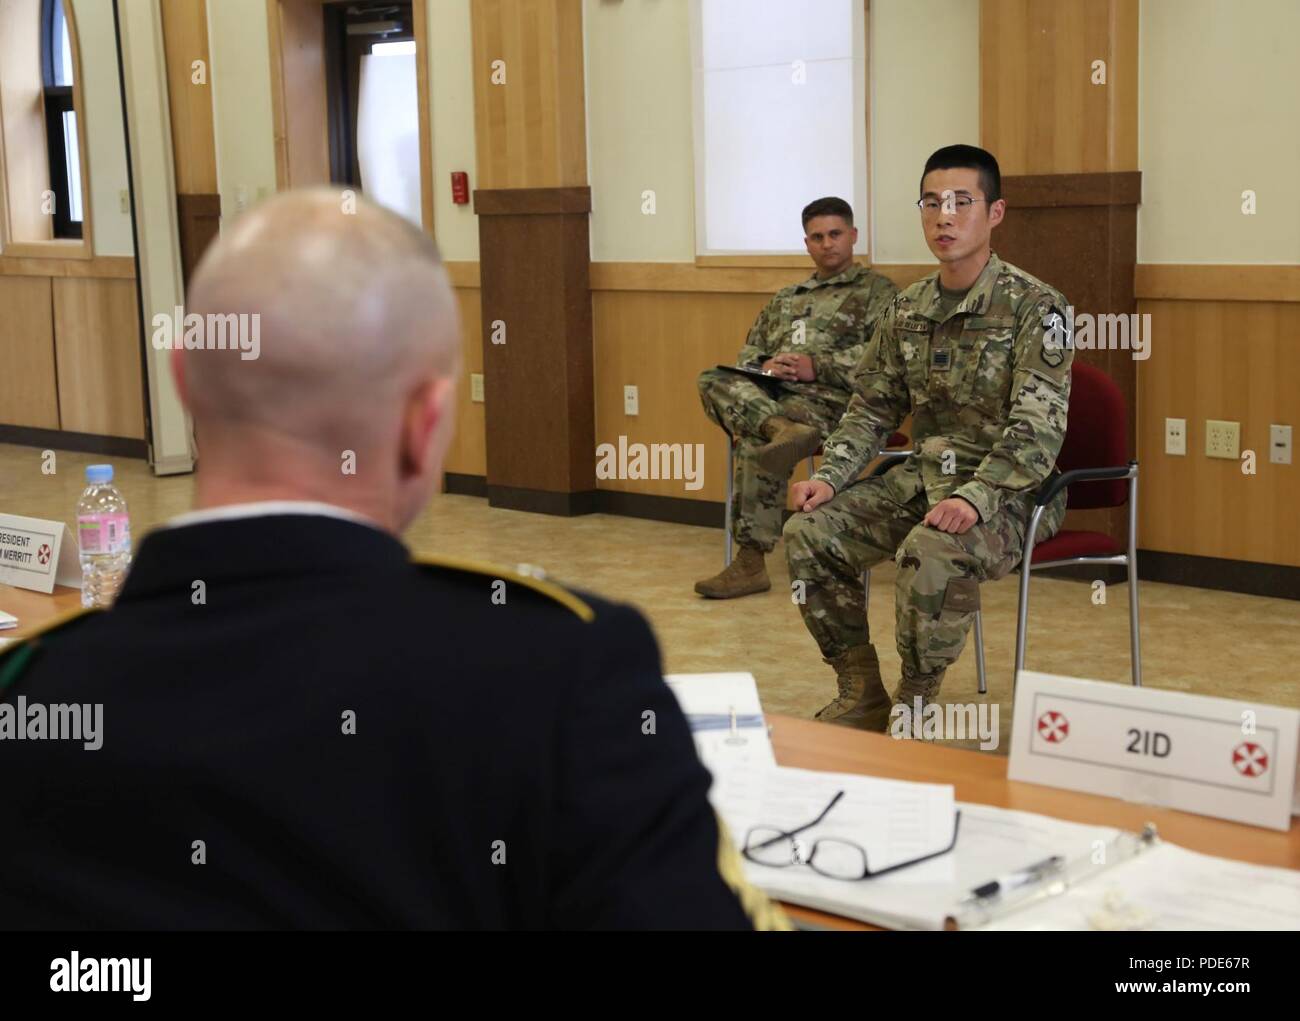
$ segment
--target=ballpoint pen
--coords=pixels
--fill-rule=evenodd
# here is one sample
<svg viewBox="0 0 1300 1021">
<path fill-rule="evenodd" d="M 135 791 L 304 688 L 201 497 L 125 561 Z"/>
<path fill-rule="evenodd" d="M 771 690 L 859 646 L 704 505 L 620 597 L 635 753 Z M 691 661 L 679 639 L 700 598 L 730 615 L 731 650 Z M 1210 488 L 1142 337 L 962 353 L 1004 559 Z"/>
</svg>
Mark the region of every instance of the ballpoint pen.
<svg viewBox="0 0 1300 1021">
<path fill-rule="evenodd" d="M 1063 855 L 1053 855 L 1041 861 L 992 880 L 974 888 L 962 902 L 964 904 L 989 900 L 1003 895 L 1021 887 L 1036 883 L 1054 873 L 1061 871 L 1066 863 Z"/>
</svg>

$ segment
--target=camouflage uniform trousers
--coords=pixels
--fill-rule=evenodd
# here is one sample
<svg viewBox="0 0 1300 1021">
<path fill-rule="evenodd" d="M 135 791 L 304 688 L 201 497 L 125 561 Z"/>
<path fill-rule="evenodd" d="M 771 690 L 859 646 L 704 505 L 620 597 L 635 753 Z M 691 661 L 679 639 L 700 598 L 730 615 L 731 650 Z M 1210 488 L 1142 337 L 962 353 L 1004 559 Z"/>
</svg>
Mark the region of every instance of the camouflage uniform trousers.
<svg viewBox="0 0 1300 1021">
<path fill-rule="evenodd" d="M 829 395 L 804 395 L 793 391 L 771 396 L 759 385 L 739 375 L 712 369 L 701 373 L 698 384 L 705 413 L 734 439 L 732 534 L 740 545 L 770 552 L 779 540 L 789 480 L 778 477 L 760 467 L 755 456 L 757 450 L 768 442 L 761 429 L 763 422 L 774 415 L 816 427 L 824 440 L 837 426 L 848 404 L 849 394 L 837 400 Z"/>
<path fill-rule="evenodd" d="M 784 534 L 791 581 L 804 583 L 801 615 L 828 662 L 854 647 L 871 643 L 864 605 L 863 572 L 891 557 L 896 561 L 896 640 L 908 699 L 920 694 L 926 703 L 936 695 L 946 669 L 958 659 L 979 605 L 979 582 L 999 580 L 1019 564 L 1033 496 L 1008 496 L 989 522 L 979 521 L 963 534 L 949 533 L 920 524 L 930 507 L 924 490 L 903 504 L 894 500 L 885 476 L 858 481 L 812 512 L 795 514 L 786 525 Z M 1038 528 L 1038 542 L 1058 531 L 1064 513 L 1063 495 L 1045 512 Z"/>
</svg>

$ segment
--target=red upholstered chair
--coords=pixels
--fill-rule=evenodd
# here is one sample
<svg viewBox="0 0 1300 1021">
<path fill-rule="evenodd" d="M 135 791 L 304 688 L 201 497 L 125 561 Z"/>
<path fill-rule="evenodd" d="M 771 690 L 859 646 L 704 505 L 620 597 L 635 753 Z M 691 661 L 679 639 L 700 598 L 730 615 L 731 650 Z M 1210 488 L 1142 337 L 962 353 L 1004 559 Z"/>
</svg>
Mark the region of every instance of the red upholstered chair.
<svg viewBox="0 0 1300 1021">
<path fill-rule="evenodd" d="M 725 537 L 725 557 L 724 566 L 731 564 L 733 555 L 733 537 L 731 519 L 732 507 L 734 496 L 734 441 L 729 439 L 728 446 L 727 481 L 724 525 Z M 904 459 L 912 453 L 909 437 L 896 431 L 889 439 L 879 456 L 886 459 L 885 464 L 897 459 Z M 815 466 L 814 458 L 823 452 L 820 447 L 808 460 L 810 476 Z"/>
<path fill-rule="evenodd" d="M 1141 685 L 1140 637 L 1138 611 L 1137 540 L 1137 492 L 1138 462 L 1128 459 L 1127 410 L 1118 387 L 1102 370 L 1075 360 L 1072 369 L 1072 383 L 1066 435 L 1056 464 L 1061 473 L 1052 477 L 1041 487 L 1028 525 L 1020 578 L 1014 682 L 1024 666 L 1027 625 L 1029 584 L 1031 571 L 1067 565 L 1086 564 L 1124 565 L 1128 570 L 1132 684 Z M 1051 538 L 1035 544 L 1034 536 L 1044 509 L 1062 489 L 1068 489 L 1067 507 L 1078 509 L 1108 508 L 1128 505 L 1127 548 L 1102 532 L 1063 530 Z"/>
</svg>

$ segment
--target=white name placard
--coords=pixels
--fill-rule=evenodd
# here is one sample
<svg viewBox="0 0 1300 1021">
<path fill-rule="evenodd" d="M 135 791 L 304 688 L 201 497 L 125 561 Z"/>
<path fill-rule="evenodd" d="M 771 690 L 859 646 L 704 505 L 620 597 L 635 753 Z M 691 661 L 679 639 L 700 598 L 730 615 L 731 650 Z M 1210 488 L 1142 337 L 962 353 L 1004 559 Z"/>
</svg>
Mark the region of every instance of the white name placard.
<svg viewBox="0 0 1300 1021">
<path fill-rule="evenodd" d="M 69 537 L 67 527 L 61 522 L 11 515 L 0 514 L 0 583 L 50 594 L 56 584 L 80 589 L 82 583 L 77 544 Z"/>
<path fill-rule="evenodd" d="M 1022 671 L 1017 683 L 1008 778 L 1115 797 L 1283 830 L 1289 829 L 1296 777 L 1300 711 L 1179 692 Z"/>
</svg>

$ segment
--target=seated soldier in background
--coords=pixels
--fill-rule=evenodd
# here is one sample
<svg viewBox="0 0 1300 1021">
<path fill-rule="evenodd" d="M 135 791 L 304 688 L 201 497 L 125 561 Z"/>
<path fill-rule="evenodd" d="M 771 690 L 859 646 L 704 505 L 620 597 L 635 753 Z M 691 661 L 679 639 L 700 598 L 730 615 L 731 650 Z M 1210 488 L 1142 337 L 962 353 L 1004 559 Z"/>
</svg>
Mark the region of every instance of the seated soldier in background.
<svg viewBox="0 0 1300 1021">
<path fill-rule="evenodd" d="M 852 391 L 851 377 L 872 334 L 875 323 L 897 290 L 891 281 L 852 261 L 858 234 L 848 202 L 829 196 L 810 203 L 802 212 L 805 246 L 817 269 L 806 281 L 780 289 L 761 311 L 737 360 L 737 365 L 759 369 L 774 377 L 771 387 L 717 368 L 701 372 L 698 383 L 706 414 L 729 434 L 735 443 L 734 490 L 731 527 L 739 550 L 732 563 L 716 576 L 697 582 L 695 592 L 710 598 L 733 598 L 771 589 L 764 558 L 780 538 L 788 481 L 795 466 L 816 451 L 842 417 Z"/>
<path fill-rule="evenodd" d="M 281 195 L 237 219 L 203 260 L 189 290 L 191 314 L 260 314 L 260 354 L 248 361 L 237 348 L 174 351 L 174 376 L 202 440 L 195 510 L 145 537 L 115 607 L 54 626 L 0 656 L 0 703 L 102 705 L 99 751 L 64 740 L 0 740 L 0 928 L 318 928 L 740 927 L 783 925 L 781 914 L 740 878 L 739 862 L 705 797 L 711 783 L 678 705 L 662 679 L 656 642 L 640 614 L 511 570 L 434 557 L 412 559 L 398 538 L 435 492 L 453 427 L 460 340 L 455 301 L 433 242 L 397 216 L 366 203 L 345 214 L 342 194 L 327 189 Z"/>
<path fill-rule="evenodd" d="M 902 679 L 894 701 L 913 711 L 936 698 L 947 667 L 957 660 L 980 602 L 979 583 L 1000 579 L 1019 563 L 1035 492 L 1053 471 L 1066 429 L 1072 352 L 1068 339 L 1067 303 L 1058 290 L 999 258 L 991 249 L 991 234 L 1005 214 L 998 163 L 990 153 L 971 145 L 952 145 L 931 154 L 920 181 L 920 227 L 940 268 L 899 293 L 882 317 L 861 368 L 849 408 L 825 447 L 825 459 L 811 479 L 791 487 L 797 510 L 784 529 L 791 581 L 804 582 L 803 620 L 837 674 L 838 696 L 817 714 L 820 719 L 869 730 L 885 731 L 892 710 L 864 613 L 863 571 L 890 557 L 896 560 L 896 645 L 902 661 Z M 860 474 L 909 412 L 917 453 L 883 475 L 859 480 Z M 1042 517 L 1038 542 L 1056 533 L 1064 518 L 1066 495 L 1063 490 Z"/>
</svg>

